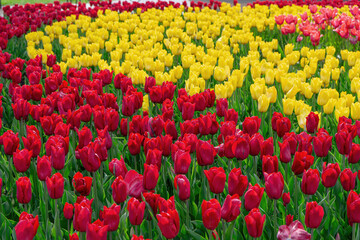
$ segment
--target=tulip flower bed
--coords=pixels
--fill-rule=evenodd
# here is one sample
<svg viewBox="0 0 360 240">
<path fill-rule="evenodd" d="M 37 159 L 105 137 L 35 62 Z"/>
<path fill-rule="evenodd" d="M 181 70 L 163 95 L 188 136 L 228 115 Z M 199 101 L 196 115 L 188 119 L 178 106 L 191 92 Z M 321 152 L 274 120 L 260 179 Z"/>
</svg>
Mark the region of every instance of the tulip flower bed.
<svg viewBox="0 0 360 240">
<path fill-rule="evenodd" d="M 0 234 L 2 239 L 201 239 L 360 239 L 360 63 L 359 59 L 360 13 L 357 1 L 262 2 L 244 7 L 219 2 L 182 4 L 163 2 L 141 4 L 136 2 L 111 4 L 97 1 L 84 4 L 58 3 L 3 7 L 6 17 L 0 19 L 0 127 Z"/>
</svg>

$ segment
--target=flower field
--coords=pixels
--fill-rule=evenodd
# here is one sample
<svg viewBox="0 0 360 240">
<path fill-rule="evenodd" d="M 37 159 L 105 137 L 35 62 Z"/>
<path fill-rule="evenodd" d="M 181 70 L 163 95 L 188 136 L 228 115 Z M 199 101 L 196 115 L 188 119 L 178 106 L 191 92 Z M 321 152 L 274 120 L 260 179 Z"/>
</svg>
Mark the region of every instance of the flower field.
<svg viewBox="0 0 360 240">
<path fill-rule="evenodd" d="M 42 239 L 86 239 L 90 240 L 119 239 L 281 239 L 360 239 L 360 40 L 360 10 L 358 1 L 264 1 L 242 6 L 235 1 L 232 5 L 211 0 L 210 3 L 138 2 L 115 3 L 92 1 L 88 4 L 78 3 L 29 4 L 3 7 L 5 15 L 0 22 L 0 238 L 21 240 Z"/>
</svg>

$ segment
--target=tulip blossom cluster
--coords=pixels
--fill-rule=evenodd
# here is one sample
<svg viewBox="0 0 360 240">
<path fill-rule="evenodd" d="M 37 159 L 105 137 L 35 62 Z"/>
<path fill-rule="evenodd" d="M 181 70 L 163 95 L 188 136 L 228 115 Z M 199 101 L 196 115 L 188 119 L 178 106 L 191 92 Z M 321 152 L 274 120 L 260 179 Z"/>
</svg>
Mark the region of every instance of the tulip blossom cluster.
<svg viewBox="0 0 360 240">
<path fill-rule="evenodd" d="M 1 234 L 7 239 L 14 235 L 18 239 L 163 239 L 318 239 L 329 238 L 354 239 L 359 236 L 360 126 L 360 82 L 358 41 L 360 12 L 357 1 L 261 1 L 243 7 L 235 0 L 233 5 L 212 0 L 208 3 L 132 2 L 90 1 L 90 5 L 65 3 L 16 5 L 3 7 L 6 18 L 0 18 L 0 198 Z"/>
</svg>

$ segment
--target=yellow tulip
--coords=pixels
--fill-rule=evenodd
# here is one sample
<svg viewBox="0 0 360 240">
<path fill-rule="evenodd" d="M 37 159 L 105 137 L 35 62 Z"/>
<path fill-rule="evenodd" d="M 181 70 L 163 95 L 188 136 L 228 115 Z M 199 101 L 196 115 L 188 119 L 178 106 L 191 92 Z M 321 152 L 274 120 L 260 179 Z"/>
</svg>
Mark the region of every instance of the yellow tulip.
<svg viewBox="0 0 360 240">
<path fill-rule="evenodd" d="M 339 79 L 340 75 L 340 69 L 338 68 L 334 68 L 333 70 L 332 68 L 331 76 L 333 80 L 337 81 Z"/>
<path fill-rule="evenodd" d="M 326 49 L 326 54 L 329 55 L 334 55 L 336 50 L 335 47 L 331 46 L 327 46 Z"/>
<path fill-rule="evenodd" d="M 359 92 L 360 88 L 360 78 L 356 77 L 357 78 L 352 79 L 351 84 L 351 91 L 352 93 L 356 93 Z"/>
<path fill-rule="evenodd" d="M 360 118 L 360 102 L 355 102 L 357 103 L 352 103 L 351 106 L 351 116 L 353 120 L 359 120 Z"/>
<path fill-rule="evenodd" d="M 273 86 L 271 87 L 266 89 L 266 94 L 270 101 L 270 103 L 275 103 L 277 99 L 277 90 L 275 86 Z"/>
<path fill-rule="evenodd" d="M 284 51 L 285 55 L 288 55 L 293 52 L 294 45 L 292 44 L 286 44 L 285 47 L 285 53 Z"/>
<path fill-rule="evenodd" d="M 225 69 L 221 67 L 218 66 L 214 68 L 214 79 L 217 81 L 224 81 L 228 76 L 226 69 Z"/>
<path fill-rule="evenodd" d="M 319 93 L 320 90 L 322 85 L 322 82 L 320 78 L 312 78 L 310 83 L 311 89 L 312 92 L 315 93 Z"/>
<path fill-rule="evenodd" d="M 329 99 L 329 101 L 323 106 L 323 110 L 325 114 L 332 114 L 334 110 L 335 105 L 337 101 L 334 99 Z"/>
<path fill-rule="evenodd" d="M 171 67 L 173 64 L 173 56 L 171 54 L 167 54 L 164 59 L 165 66 L 167 67 Z"/>
<path fill-rule="evenodd" d="M 210 79 L 213 74 L 214 70 L 214 66 L 213 66 L 209 64 L 203 64 L 201 67 L 201 76 L 206 80 Z"/>
<path fill-rule="evenodd" d="M 284 99 L 282 100 L 283 106 L 283 108 L 284 114 L 289 115 L 291 115 L 292 114 L 294 109 L 295 101 L 294 99 Z"/>
<path fill-rule="evenodd" d="M 330 70 L 326 68 L 322 68 L 320 71 L 320 77 L 324 85 L 327 86 L 329 85 L 330 79 L 331 70 Z"/>
<path fill-rule="evenodd" d="M 263 84 L 257 83 L 255 83 L 251 85 L 250 88 L 251 97 L 255 100 L 259 100 L 258 99 L 261 95 L 265 93 L 265 88 L 267 87 Z"/>
<path fill-rule="evenodd" d="M 268 110 L 270 102 L 270 99 L 266 96 L 268 95 L 262 94 L 258 99 L 258 111 L 261 112 L 266 112 Z"/>
<path fill-rule="evenodd" d="M 267 69 L 265 73 L 265 81 L 267 85 L 272 85 L 274 82 L 275 73 L 273 69 Z"/>
<path fill-rule="evenodd" d="M 338 122 L 339 120 L 339 118 L 344 116 L 345 117 L 349 117 L 349 112 L 350 114 L 349 108 L 346 107 L 344 108 L 335 109 L 335 117 Z"/>
</svg>

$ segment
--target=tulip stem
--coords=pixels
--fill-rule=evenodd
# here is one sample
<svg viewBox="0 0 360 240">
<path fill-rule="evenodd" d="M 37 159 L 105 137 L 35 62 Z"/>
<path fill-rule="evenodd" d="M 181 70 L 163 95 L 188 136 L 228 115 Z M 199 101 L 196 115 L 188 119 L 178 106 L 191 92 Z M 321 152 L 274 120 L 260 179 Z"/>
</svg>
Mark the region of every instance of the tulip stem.
<svg viewBox="0 0 360 240">
<path fill-rule="evenodd" d="M 60 238 L 61 239 L 60 221 L 59 214 L 58 203 L 58 199 L 55 199 L 55 206 L 54 204 L 55 212 L 55 218 L 54 222 L 55 220 L 56 235 L 56 239 Z"/>
<path fill-rule="evenodd" d="M 80 232 L 80 238 L 81 240 L 85 240 L 86 234 L 85 236 L 85 232 Z"/>
<path fill-rule="evenodd" d="M 342 167 L 342 169 L 345 169 L 346 167 L 346 158 L 345 153 L 342 158 L 343 158 Z"/>
<path fill-rule="evenodd" d="M 257 176 L 257 160 L 256 156 L 253 156 L 254 159 L 253 164 L 253 174 Z"/>
<path fill-rule="evenodd" d="M 190 221 L 189 210 L 190 212 L 189 205 L 189 199 L 187 199 L 186 202 L 186 210 L 187 208 L 186 215 L 186 224 L 189 228 L 190 226 Z"/>
<path fill-rule="evenodd" d="M 352 231 L 352 240 L 355 240 L 356 238 L 356 225 L 358 224 L 354 223 L 353 222 Z"/>
<path fill-rule="evenodd" d="M 223 231 L 222 236 L 222 240 L 225 240 L 225 236 L 226 230 L 225 220 L 223 218 L 222 220 L 222 225 Z"/>
<path fill-rule="evenodd" d="M 13 197 L 13 193 L 12 189 L 14 185 L 13 174 L 12 164 L 12 160 L 10 155 L 7 155 L 8 164 L 9 170 L 9 175 L 10 189 L 9 189 L 11 200 Z"/>
<path fill-rule="evenodd" d="M 278 229 L 277 224 L 277 204 L 276 199 L 273 200 L 274 204 L 274 211 L 273 216 L 274 220 L 273 218 L 274 222 L 274 239 L 276 239 Z"/>
<path fill-rule="evenodd" d="M 93 190 L 94 206 L 95 216 L 97 216 L 98 210 L 97 194 L 97 185 L 96 176 L 96 172 L 92 172 L 93 178 L 93 184 L 94 184 L 93 188 L 94 192 Z"/>
<path fill-rule="evenodd" d="M 298 188 L 297 177 L 295 174 L 294 178 L 295 176 L 294 183 L 295 199 L 295 214 L 297 220 L 298 217 Z"/>
<path fill-rule="evenodd" d="M 208 232 L 208 233 L 209 238 L 207 239 L 211 240 L 212 239 L 212 235 L 211 230 L 207 230 Z"/>
<path fill-rule="evenodd" d="M 43 182 L 43 189 L 44 187 L 43 196 L 45 204 L 45 231 L 46 239 L 50 239 L 48 237 L 48 207 L 47 192 L 47 188 L 45 182 Z"/>
</svg>

